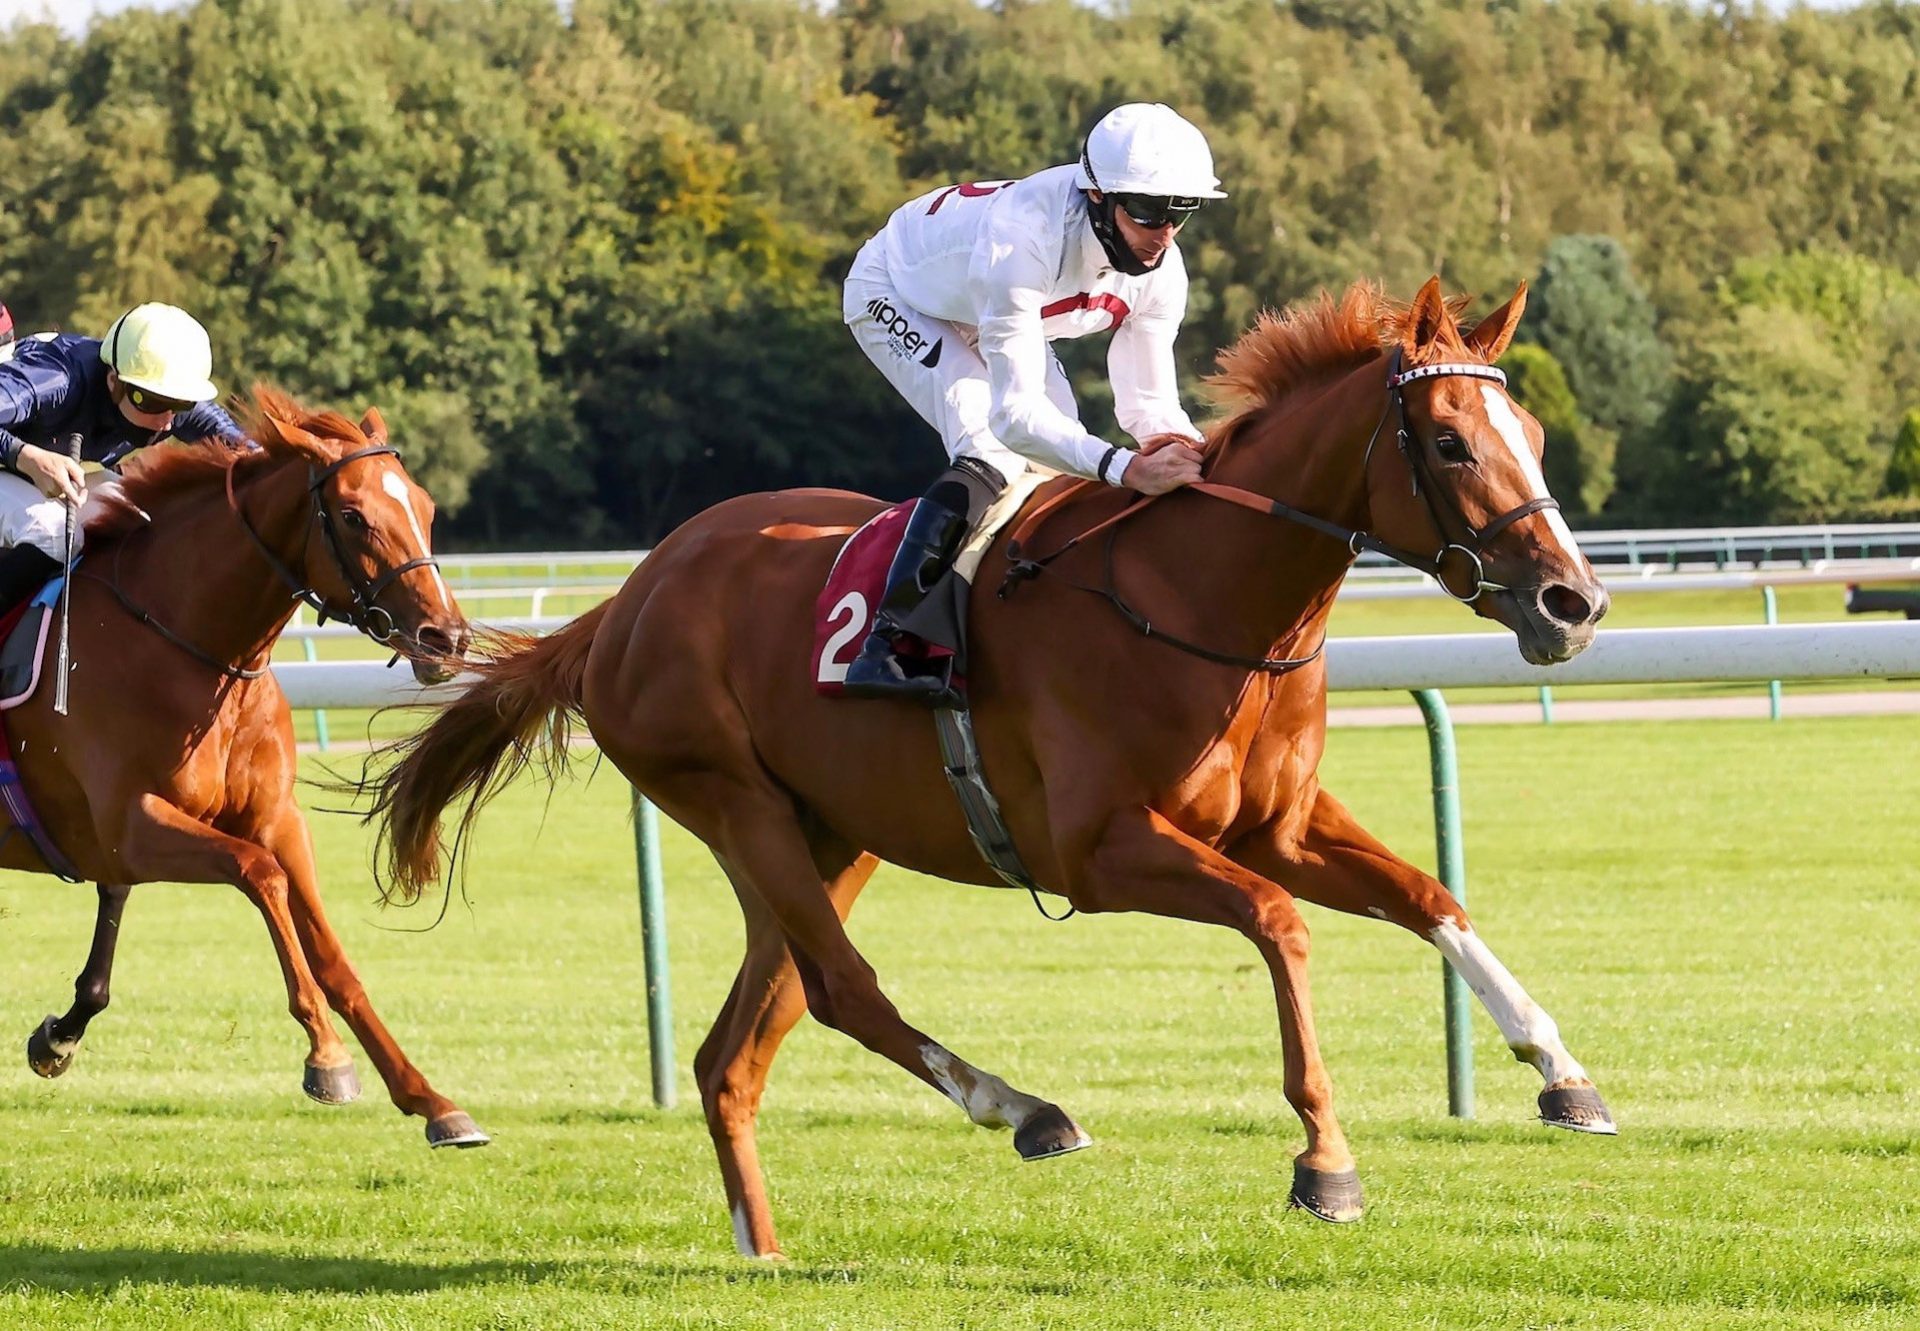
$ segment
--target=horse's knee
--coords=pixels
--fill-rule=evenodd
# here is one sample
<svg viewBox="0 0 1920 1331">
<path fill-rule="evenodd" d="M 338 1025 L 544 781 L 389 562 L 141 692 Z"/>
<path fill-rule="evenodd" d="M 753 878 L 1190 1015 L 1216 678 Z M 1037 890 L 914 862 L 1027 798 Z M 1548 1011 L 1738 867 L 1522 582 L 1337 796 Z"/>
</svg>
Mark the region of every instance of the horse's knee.
<svg viewBox="0 0 1920 1331">
<path fill-rule="evenodd" d="M 109 980 L 103 977 L 84 977 L 75 984 L 75 1006 L 90 1018 L 99 1014 L 109 1006 L 110 999 Z"/>
</svg>

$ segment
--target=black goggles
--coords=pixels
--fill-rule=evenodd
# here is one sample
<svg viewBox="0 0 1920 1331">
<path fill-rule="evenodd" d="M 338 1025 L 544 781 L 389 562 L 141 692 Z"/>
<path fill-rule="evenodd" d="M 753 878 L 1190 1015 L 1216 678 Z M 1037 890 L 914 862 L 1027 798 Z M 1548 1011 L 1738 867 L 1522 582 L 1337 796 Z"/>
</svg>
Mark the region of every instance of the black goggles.
<svg viewBox="0 0 1920 1331">
<path fill-rule="evenodd" d="M 183 413 L 196 404 L 162 396 L 149 389 L 127 384 L 127 400 L 138 410 L 146 414 Z"/>
<path fill-rule="evenodd" d="M 1160 196 L 1140 194 L 1118 193 L 1112 196 L 1117 207 L 1139 226 L 1152 229 L 1185 224 L 1201 207 L 1204 200 L 1194 196 Z"/>
</svg>

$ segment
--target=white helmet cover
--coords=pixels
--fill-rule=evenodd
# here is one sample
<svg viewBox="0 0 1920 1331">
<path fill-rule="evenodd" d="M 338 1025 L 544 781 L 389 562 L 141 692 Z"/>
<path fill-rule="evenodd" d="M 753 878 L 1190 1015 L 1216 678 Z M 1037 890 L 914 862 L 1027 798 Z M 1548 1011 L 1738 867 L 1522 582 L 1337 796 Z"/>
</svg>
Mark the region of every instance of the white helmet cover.
<svg viewBox="0 0 1920 1331">
<path fill-rule="evenodd" d="M 1226 197 L 1214 172 L 1210 149 L 1200 130 L 1163 103 L 1129 103 L 1109 111 L 1088 134 L 1079 163 L 1078 186 L 1110 193 L 1213 199 Z"/>
<path fill-rule="evenodd" d="M 205 402 L 218 397 L 218 390 L 210 380 L 212 362 L 209 336 L 199 322 L 180 308 L 160 303 L 146 303 L 135 308 L 116 320 L 101 341 L 101 358 L 125 383 L 149 390 L 158 396 L 184 402 Z"/>
</svg>

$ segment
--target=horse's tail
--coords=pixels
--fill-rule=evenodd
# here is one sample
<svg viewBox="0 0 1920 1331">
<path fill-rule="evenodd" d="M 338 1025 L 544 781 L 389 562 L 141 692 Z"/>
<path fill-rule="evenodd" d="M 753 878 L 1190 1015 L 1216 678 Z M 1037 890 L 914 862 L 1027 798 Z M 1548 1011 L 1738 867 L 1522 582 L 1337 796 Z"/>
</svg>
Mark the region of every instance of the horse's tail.
<svg viewBox="0 0 1920 1331">
<path fill-rule="evenodd" d="M 441 817 L 448 806 L 465 797 L 453 849 L 454 857 L 482 806 L 536 760 L 551 779 L 565 772 L 573 723 L 581 714 L 582 686 L 590 647 L 608 608 L 605 602 L 548 636 L 497 634 L 465 668 L 480 676 L 425 729 L 389 747 L 400 759 L 371 783 L 376 796 L 367 820 L 382 819 L 375 856 L 383 899 L 413 902 L 442 872 Z"/>
</svg>

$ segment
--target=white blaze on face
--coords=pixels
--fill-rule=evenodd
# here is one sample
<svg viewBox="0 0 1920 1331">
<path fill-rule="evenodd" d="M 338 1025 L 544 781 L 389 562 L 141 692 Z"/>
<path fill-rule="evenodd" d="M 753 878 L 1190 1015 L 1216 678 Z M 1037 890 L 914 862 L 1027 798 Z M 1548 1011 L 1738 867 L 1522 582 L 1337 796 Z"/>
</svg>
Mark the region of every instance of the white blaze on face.
<svg viewBox="0 0 1920 1331">
<path fill-rule="evenodd" d="M 418 557 L 431 557 L 431 552 L 427 536 L 411 502 L 408 485 L 400 475 L 390 469 L 382 472 L 382 487 L 386 494 L 393 498 L 403 511 L 419 551 Z M 437 566 L 429 565 L 427 569 L 445 608 L 451 609 L 451 597 Z"/>
<path fill-rule="evenodd" d="M 1539 465 L 1526 439 L 1524 428 L 1506 396 L 1492 385 L 1482 384 L 1480 391 L 1489 420 L 1516 460 L 1530 490 L 1528 499 L 1546 496 L 1549 492 Z M 1564 554 L 1576 570 L 1584 566 L 1573 534 L 1558 509 L 1547 509 L 1540 514 L 1545 520 L 1554 539 L 1562 546 Z"/>
<path fill-rule="evenodd" d="M 1536 1067 L 1549 1087 L 1566 1080 L 1586 1080 L 1585 1072 L 1564 1046 L 1554 1022 L 1530 997 L 1477 934 L 1447 919 L 1431 931 L 1431 940 L 1482 1002 L 1499 1027 L 1516 1057 Z"/>
</svg>

